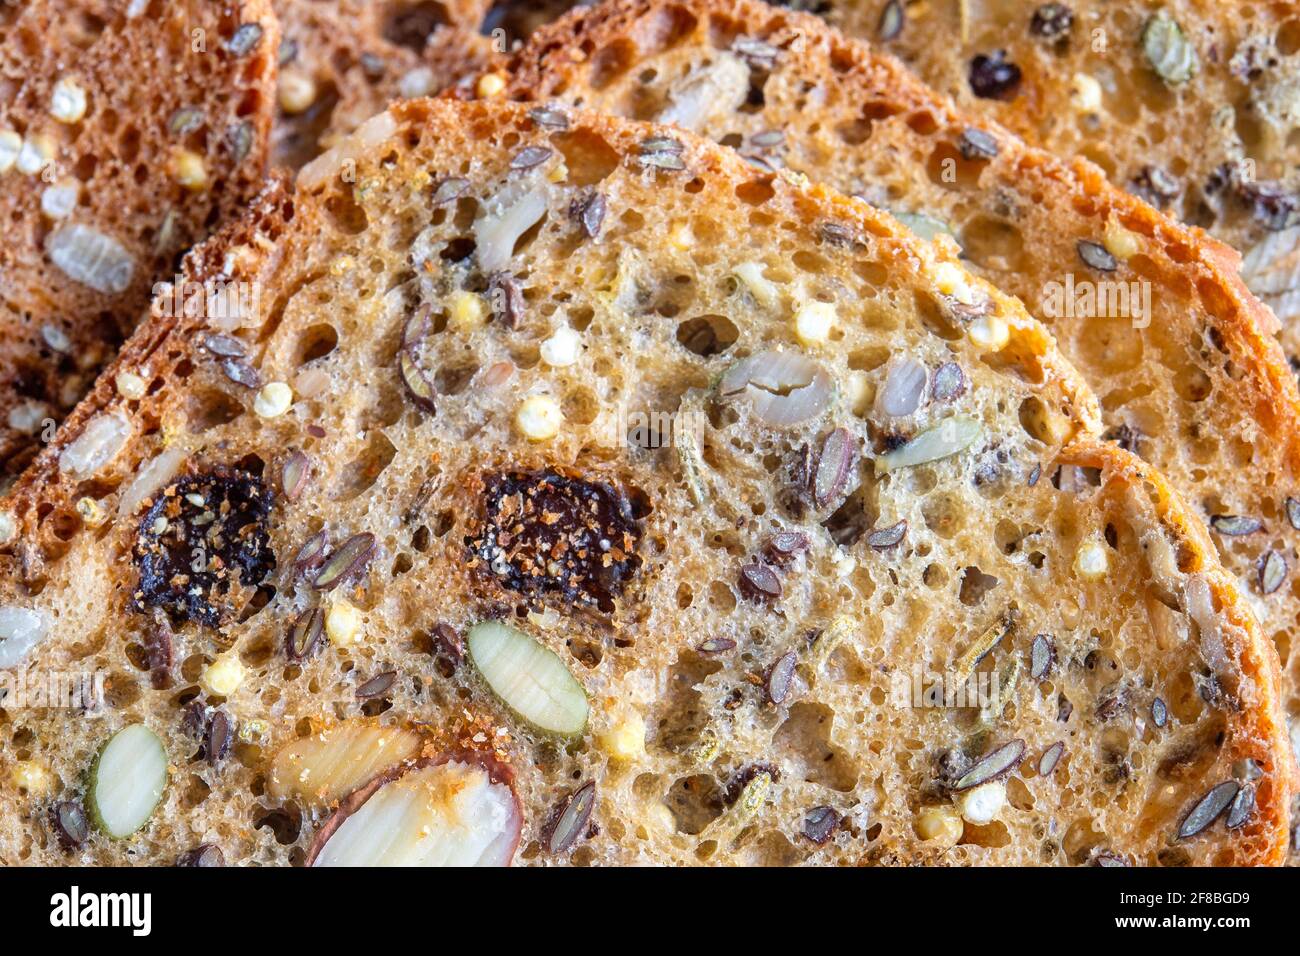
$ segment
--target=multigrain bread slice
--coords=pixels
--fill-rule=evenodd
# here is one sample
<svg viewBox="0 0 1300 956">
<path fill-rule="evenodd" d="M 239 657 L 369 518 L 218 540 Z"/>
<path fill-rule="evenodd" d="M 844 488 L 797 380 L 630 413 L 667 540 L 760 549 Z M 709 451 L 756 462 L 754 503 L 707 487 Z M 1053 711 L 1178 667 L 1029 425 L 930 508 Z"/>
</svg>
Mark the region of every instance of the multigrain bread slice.
<svg viewBox="0 0 1300 956">
<path fill-rule="evenodd" d="M 994 125 L 970 118 L 909 76 L 896 62 L 824 27 L 816 18 L 740 0 L 695 4 L 630 0 L 582 10 L 539 32 L 513 61 L 515 76 L 507 95 L 570 103 L 638 118 L 672 120 L 734 147 L 759 168 L 793 169 L 892 210 L 920 233 L 955 236 L 967 266 L 1020 299 L 1049 325 L 1064 351 L 1099 393 L 1109 437 L 1153 463 L 1211 525 L 1217 545 L 1286 663 L 1284 687 L 1290 714 L 1300 713 L 1300 579 L 1291 574 L 1300 544 L 1300 432 L 1296 386 L 1274 341 L 1260 330 L 1270 317 L 1235 276 L 1233 252 L 1107 184 L 1094 165 L 1055 159 Z M 1078 289 L 1124 304 L 1132 293 L 1130 314 L 1093 307 L 1071 295 Z"/>
<path fill-rule="evenodd" d="M 219 3 L 86 0 L 35 0 L 0 6 L 0 217 L 5 223 L 5 241 L 0 249 L 0 483 L 27 463 L 55 424 L 89 388 L 96 374 L 148 308 L 154 283 L 174 275 L 178 255 L 240 210 L 262 186 L 272 112 L 278 27 L 266 0 Z"/>
<path fill-rule="evenodd" d="M 1247 283 L 1279 314 L 1288 356 L 1300 356 L 1300 76 L 1300 15 L 1294 5 L 1190 0 L 1068 0 L 1045 3 L 993 0 L 981 3 L 898 0 L 831 0 L 816 7 L 833 25 L 896 53 L 930 85 L 955 98 L 963 111 L 1004 124 L 1029 141 L 1063 155 L 1083 155 L 1099 165 L 1114 184 L 1133 191 L 1186 222 L 1203 227 L 1245 255 Z"/>
<path fill-rule="evenodd" d="M 8 862 L 233 861 L 243 862 L 802 863 L 1275 863 L 1285 850 L 1290 756 L 1276 704 L 1276 664 L 1199 522 L 1143 462 L 1094 438 L 1098 412 L 1044 330 L 1013 300 L 963 272 L 949 249 L 915 240 L 887 215 L 669 128 L 509 104 L 399 103 L 258 202 L 254 218 L 188 259 L 190 282 L 245 283 L 261 292 L 236 326 L 207 327 L 197 316 L 146 325 L 14 493 L 22 540 L 0 579 L 4 663 L 33 682 L 45 671 L 107 673 L 106 706 L 96 715 L 6 707 L 0 857 Z M 110 383 L 127 370 L 152 383 L 144 399 L 125 401 Z M 377 820 L 402 810 L 418 832 L 377 832 Z"/>
<path fill-rule="evenodd" d="M 480 32 L 488 13 L 487 0 L 454 0 L 448 3 L 413 2 L 373 3 L 362 0 L 275 0 L 282 31 L 277 117 L 273 135 L 273 157 L 276 164 L 296 169 L 335 144 L 394 99 L 438 93 L 465 78 L 486 74 L 507 46 L 498 39 Z"/>
</svg>

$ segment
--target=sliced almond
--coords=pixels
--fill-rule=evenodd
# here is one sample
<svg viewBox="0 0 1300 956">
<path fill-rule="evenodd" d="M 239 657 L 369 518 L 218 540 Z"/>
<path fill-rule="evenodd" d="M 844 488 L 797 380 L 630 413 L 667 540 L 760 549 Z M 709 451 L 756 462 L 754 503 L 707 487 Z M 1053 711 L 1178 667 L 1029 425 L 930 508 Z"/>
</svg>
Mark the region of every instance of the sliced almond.
<svg viewBox="0 0 1300 956">
<path fill-rule="evenodd" d="M 282 748 L 272 760 L 269 784 L 270 795 L 280 799 L 295 797 L 314 807 L 331 805 L 378 776 L 416 757 L 420 749 L 421 739 L 413 730 L 383 725 L 376 720 L 351 719 L 311 736 L 295 740 Z"/>
</svg>

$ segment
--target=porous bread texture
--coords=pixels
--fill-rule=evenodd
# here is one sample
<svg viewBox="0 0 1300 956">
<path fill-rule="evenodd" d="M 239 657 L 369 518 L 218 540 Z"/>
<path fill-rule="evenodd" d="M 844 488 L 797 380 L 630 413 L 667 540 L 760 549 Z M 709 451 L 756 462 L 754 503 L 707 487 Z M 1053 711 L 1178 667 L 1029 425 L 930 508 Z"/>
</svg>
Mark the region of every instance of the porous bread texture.
<svg viewBox="0 0 1300 956">
<path fill-rule="evenodd" d="M 1100 395 L 1107 435 L 1152 463 L 1205 519 L 1232 515 L 1258 519 L 1263 527 L 1245 536 L 1212 531 L 1219 550 L 1284 661 L 1283 691 L 1288 713 L 1300 720 L 1300 578 L 1294 574 L 1300 539 L 1285 502 L 1300 497 L 1300 419 L 1296 384 L 1269 332 L 1272 318 L 1235 276 L 1236 254 L 1197 230 L 1188 229 L 1113 186 L 1090 163 L 1062 161 L 1026 144 L 999 126 L 971 117 L 912 78 L 897 62 L 827 28 L 816 18 L 741 0 L 714 0 L 696 4 L 628 0 L 579 11 L 538 32 L 513 61 L 514 81 L 507 95 L 574 104 L 640 119 L 670 119 L 736 149 L 759 168 L 789 168 L 891 210 L 915 227 L 950 230 L 962 246 L 964 264 L 1023 302 L 1049 325 L 1063 351 Z M 1148 299 L 1144 316 L 1063 312 L 1068 288 L 1107 293 L 1106 281 Z M 1091 242 L 1113 259 L 1114 271 L 1097 270 L 1081 259 L 1080 242 Z M 1270 555 L 1280 555 L 1286 574 L 1266 592 L 1263 568 Z"/>
<path fill-rule="evenodd" d="M 1287 356 L 1300 357 L 1300 108 L 1300 17 L 1294 5 L 1203 0 L 1067 0 L 1059 5 L 1011 0 L 971 3 L 894 2 L 904 15 L 897 36 L 882 35 L 881 24 L 891 0 L 833 0 L 823 8 L 828 22 L 896 54 L 926 82 L 955 99 L 964 112 L 1002 123 L 1029 141 L 1064 156 L 1083 155 L 1101 167 L 1113 184 L 1137 193 L 1185 222 L 1203 227 L 1247 256 L 1246 281 L 1279 314 Z M 1196 53 L 1196 73 L 1184 82 L 1166 82 L 1152 66 L 1142 44 L 1146 25 L 1160 12 L 1176 23 Z M 972 60 L 1000 52 L 1021 71 L 1018 89 L 1001 100 L 977 96 L 970 82 Z M 1032 26 L 1036 10 L 1054 5 L 1069 8 L 1072 22 L 1064 32 L 1036 35 Z M 1177 64 L 1180 55 L 1170 49 L 1168 63 Z"/>
<path fill-rule="evenodd" d="M 512 765 L 525 821 L 518 863 L 1087 863 L 1108 852 L 1134 863 L 1276 863 L 1285 848 L 1290 758 L 1275 702 L 1275 663 L 1198 521 L 1139 459 L 1093 440 L 1097 410 L 1044 331 L 1015 302 L 961 271 L 948 248 L 914 240 L 889 218 L 790 175 L 758 172 L 727 151 L 674 130 L 589 114 L 532 113 L 506 104 L 399 103 L 299 174 L 296 192 L 270 187 L 250 221 L 190 256 L 189 274 L 259 283 L 261 304 L 234 333 L 263 380 L 293 383 L 293 407 L 267 420 L 207 351 L 200 319 L 157 320 L 139 331 L 117 362 L 155 385 L 138 403 L 98 389 L 15 490 L 24 545 L 8 559 L 0 600 L 44 615 L 51 629 L 28 666 L 109 670 L 107 712 L 95 719 L 39 710 L 5 712 L 2 772 L 29 760 L 50 774 L 45 794 L 7 791 L 0 854 L 6 862 L 167 862 L 199 842 L 217 843 L 232 862 L 301 862 L 330 808 L 269 794 L 269 760 L 283 745 L 367 714 L 429 736 L 426 753 L 469 745 Z M 153 691 L 144 646 L 152 619 L 128 607 L 140 583 L 130 556 L 146 494 L 183 476 L 239 462 L 276 496 L 268 527 L 276 570 L 215 629 L 175 621 L 171 686 Z M 545 595 L 531 604 L 471 552 L 485 530 L 484 486 L 500 471 L 555 472 L 622 488 L 639 523 L 638 570 L 607 614 Z M 136 836 L 61 854 L 45 824 L 50 801 L 79 797 L 81 773 L 109 733 L 142 720 L 165 739 L 175 770 L 162 807 Z M 530 731 L 435 634 L 501 616 L 558 655 L 590 698 L 588 729 L 567 744 Z M 362 577 L 339 590 L 361 613 L 356 637 L 297 664 L 285 659 L 285 631 L 305 608 L 340 598 L 312 591 L 291 566 L 304 541 L 323 529 L 334 543 L 368 530 L 380 549 Z M 784 429 L 763 424 L 749 400 L 724 401 L 714 389 L 733 362 L 774 348 L 812 359 L 835 381 L 835 400 L 816 418 Z M 917 835 L 921 812 L 953 803 L 940 778 L 1014 738 L 1027 744 L 997 817 L 937 843 Z M 1000 621 L 1011 627 L 978 668 L 1006 673 L 1008 692 L 979 725 L 976 710 L 914 706 L 901 678 L 945 673 Z M 1257 761 L 1257 811 L 1244 828 L 1173 839 L 1185 815 L 1210 787 L 1250 771 Z M 907 359 L 962 367 L 965 389 L 932 389 L 914 413 L 891 421 L 875 409 L 889 371 Z M 830 498 L 804 499 L 794 476 L 802 447 L 821 448 L 834 427 L 849 434 L 860 455 Z M 948 457 L 890 471 L 881 453 L 939 423 L 979 422 L 979 439 Z M 781 596 L 757 603 L 737 577 L 780 529 L 805 532 L 809 548 L 777 573 Z M 239 743 L 215 769 L 195 757 L 181 706 L 196 699 L 236 721 Z M 543 849 L 555 806 L 585 780 L 598 788 L 589 836 L 558 857 Z M 418 406 L 398 373 L 404 329 L 428 307 L 430 346 L 415 353 L 438 390 L 434 413 Z M 561 430 L 548 442 L 524 441 L 513 419 L 521 400 L 550 394 L 565 411 Z M 117 414 L 131 435 L 93 456 L 93 475 L 60 470 L 68 451 Z M 834 331 L 822 346 L 796 343 L 791 318 L 814 300 L 834 309 Z M 664 447 L 625 437 L 635 414 L 675 416 L 686 441 Z M 247 673 L 226 699 L 201 689 L 203 669 L 228 647 Z M 566 325 L 581 339 L 573 365 L 551 365 L 541 344 Z M 822 845 L 802 836 L 809 811 L 826 806 L 844 818 Z M 294 499 L 279 486 L 294 449 L 309 456 L 310 482 Z M 972 341 L 973 312 L 1009 323 L 1003 349 Z M 1037 634 L 1052 635 L 1054 669 L 1031 680 L 1027 652 Z M 108 520 L 94 528 L 69 525 L 73 498 L 91 493 Z M 383 702 L 359 703 L 357 687 L 389 669 L 397 675 Z M 788 694 L 771 691 L 770 667 L 789 653 L 796 663 Z M 1033 769 L 1056 741 L 1067 753 L 1050 777 Z M 903 521 L 906 533 L 892 548 L 865 534 Z M 1148 716 L 1158 695 L 1172 715 L 1162 729 Z M 473 307 L 490 281 L 507 293 Z"/>
<path fill-rule="evenodd" d="M 273 132 L 273 162 L 296 169 L 336 143 L 396 98 L 434 94 L 490 70 L 501 54 L 491 37 L 479 33 L 488 9 L 487 0 L 458 0 L 436 3 L 401 0 L 389 4 L 358 0 L 274 0 L 283 35 L 279 53 L 281 76 L 280 103 Z"/>
<path fill-rule="evenodd" d="M 218 3 L 105 0 L 36 0 L 0 6 L 0 136 L 29 146 L 27 153 L 0 164 L 0 214 L 6 225 L 0 256 L 0 483 L 23 468 L 65 413 L 86 393 L 99 370 L 148 309 L 155 283 L 174 277 L 178 255 L 243 209 L 262 186 L 273 105 L 278 27 L 267 0 Z M 106 247 L 125 269 L 101 269 L 91 277 L 68 274 L 65 253 L 77 272 L 94 262 L 107 265 Z M 66 247 L 61 230 L 76 229 L 97 244 Z"/>
</svg>

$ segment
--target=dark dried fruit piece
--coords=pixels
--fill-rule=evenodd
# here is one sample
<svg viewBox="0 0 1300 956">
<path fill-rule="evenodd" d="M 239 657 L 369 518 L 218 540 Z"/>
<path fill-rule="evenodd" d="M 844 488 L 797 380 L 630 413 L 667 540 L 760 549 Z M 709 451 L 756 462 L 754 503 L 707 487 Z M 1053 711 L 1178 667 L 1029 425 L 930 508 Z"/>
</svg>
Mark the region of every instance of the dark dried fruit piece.
<svg viewBox="0 0 1300 956">
<path fill-rule="evenodd" d="M 734 649 L 738 645 L 735 640 L 728 638 L 711 638 L 700 644 L 698 648 L 699 652 L 706 655 L 714 655 L 727 652 Z"/>
<path fill-rule="evenodd" d="M 1055 42 L 1068 34 L 1074 21 L 1074 13 L 1066 4 L 1053 2 L 1041 5 L 1034 11 L 1028 28 L 1033 36 Z"/>
<path fill-rule="evenodd" d="M 1225 826 L 1229 829 L 1236 829 L 1242 827 L 1254 816 L 1256 808 L 1256 790 L 1254 784 L 1246 784 L 1238 791 L 1229 808 L 1225 822 Z"/>
<path fill-rule="evenodd" d="M 392 687 L 396 680 L 397 674 L 395 670 L 389 670 L 380 673 L 361 684 L 356 690 L 356 699 L 363 700 L 384 697 Z"/>
<path fill-rule="evenodd" d="M 1274 550 L 1270 550 L 1260 563 L 1259 572 L 1259 578 L 1261 590 L 1264 594 L 1271 594 L 1278 590 L 1286 578 L 1289 569 L 1287 560 L 1281 552 Z"/>
<path fill-rule="evenodd" d="M 548 852 L 553 855 L 563 854 L 587 833 L 596 798 L 596 789 L 594 781 L 588 781 L 566 798 L 556 809 L 551 823 L 542 834 Z"/>
<path fill-rule="evenodd" d="M 798 659 L 796 654 L 792 650 L 779 658 L 771 667 L 768 672 L 765 683 L 765 695 L 768 702 L 774 704 L 783 704 L 790 694 L 794 675 Z"/>
<path fill-rule="evenodd" d="M 226 866 L 224 854 L 216 844 L 204 843 L 184 853 L 177 861 L 177 866 L 187 868 L 205 868 L 222 867 Z"/>
<path fill-rule="evenodd" d="M 866 541 L 869 547 L 882 551 L 898 545 L 904 538 L 907 532 L 907 520 L 901 520 L 896 523 L 887 527 L 873 530 L 867 536 Z"/>
<path fill-rule="evenodd" d="M 802 834 L 812 842 L 820 846 L 828 842 L 841 822 L 842 817 L 834 808 L 827 806 L 820 806 L 810 809 L 805 815 L 802 827 Z"/>
<path fill-rule="evenodd" d="M 1263 529 L 1263 523 L 1260 519 L 1247 516 L 1225 515 L 1216 515 L 1211 517 L 1210 523 L 1213 530 L 1221 534 L 1232 536 L 1241 536 L 1254 533 Z"/>
<path fill-rule="evenodd" d="M 1151 714 L 1153 722 L 1158 729 L 1162 729 L 1166 725 L 1168 718 L 1168 708 L 1162 698 L 1156 697 L 1152 703 Z"/>
<path fill-rule="evenodd" d="M 1191 809 L 1180 825 L 1177 832 L 1180 839 L 1189 839 L 1204 831 L 1218 819 L 1233 801 L 1239 791 L 1239 784 L 1234 781 L 1226 781 L 1211 789 Z"/>
<path fill-rule="evenodd" d="M 1055 659 L 1055 645 L 1051 636 L 1047 634 L 1037 634 L 1031 643 L 1030 666 L 1030 675 L 1033 679 L 1040 680 L 1045 679 L 1051 672 Z"/>
<path fill-rule="evenodd" d="M 999 152 L 999 146 L 996 138 L 987 132 L 978 128 L 971 127 L 964 130 L 958 140 L 957 146 L 962 156 L 967 160 L 986 159 L 995 158 Z"/>
<path fill-rule="evenodd" d="M 978 761 L 955 782 L 952 789 L 958 791 L 970 789 L 979 785 L 999 778 L 1013 771 L 1022 757 L 1026 746 L 1023 740 L 1017 738 L 993 750 Z"/>
<path fill-rule="evenodd" d="M 273 496 L 258 477 L 233 469 L 219 468 L 210 472 L 187 476 L 164 488 L 141 519 L 132 553 L 140 576 L 133 603 L 137 611 L 160 607 L 176 618 L 216 627 L 224 617 L 243 605 L 244 600 L 228 600 L 233 587 L 257 588 L 277 565 L 269 543 L 268 525 Z"/>
<path fill-rule="evenodd" d="M 1107 272 L 1115 271 L 1118 267 L 1118 260 L 1101 244 L 1086 240 L 1079 240 L 1076 244 L 1076 250 L 1081 260 L 1087 265 L 1100 271 Z"/>
<path fill-rule="evenodd" d="M 781 566 L 786 565 L 809 547 L 809 537 L 802 532 L 794 531 L 784 531 L 777 533 L 770 538 L 764 549 L 764 555 L 771 563 Z"/>
<path fill-rule="evenodd" d="M 74 850 L 84 844 L 89 837 L 89 821 L 84 809 L 80 803 L 75 801 L 60 801 L 50 808 L 51 825 L 61 848 L 66 851 Z"/>
<path fill-rule="evenodd" d="M 545 162 L 554 153 L 550 148 L 537 146 L 528 146 L 518 152 L 511 160 L 509 167 L 512 171 L 522 171 L 534 168 Z"/>
<path fill-rule="evenodd" d="M 233 739 L 233 726 L 231 720 L 224 711 L 218 709 L 213 712 L 209 721 L 204 743 L 205 758 L 210 765 L 215 766 L 226 757 L 229 752 Z"/>
<path fill-rule="evenodd" d="M 782 591 L 780 580 L 772 569 L 757 562 L 751 562 L 741 567 L 738 580 L 739 589 L 744 597 L 757 602 L 761 602 L 781 597 Z"/>
<path fill-rule="evenodd" d="M 508 329 L 514 329 L 524 314 L 525 302 L 521 287 L 511 274 L 504 272 L 496 272 L 488 279 L 488 295 L 495 319 Z"/>
<path fill-rule="evenodd" d="M 1065 746 L 1063 742 L 1057 742 L 1048 748 L 1039 759 L 1038 770 L 1040 776 L 1050 776 L 1054 771 L 1064 752 Z"/>
<path fill-rule="evenodd" d="M 1264 182 L 1244 181 L 1237 188 L 1242 199 L 1251 206 L 1254 219 L 1268 231 L 1281 231 L 1295 226 L 1300 219 L 1300 196 L 1288 189 L 1279 182 Z"/>
<path fill-rule="evenodd" d="M 878 25 L 877 32 L 878 38 L 883 41 L 891 41 L 900 35 L 905 24 L 905 14 L 900 0 L 889 0 L 882 11 Z"/>
<path fill-rule="evenodd" d="M 976 97 L 991 99 L 1011 99 L 1016 95 L 1022 78 L 1021 70 L 1016 64 L 1005 61 L 1005 50 L 998 50 L 989 55 L 978 54 L 971 61 L 968 76 L 969 86 Z"/>
<path fill-rule="evenodd" d="M 613 484 L 582 479 L 548 469 L 537 472 L 505 472 L 486 476 L 480 529 L 464 540 L 476 565 L 503 587 L 535 598 L 554 593 L 568 603 L 594 606 L 606 614 L 614 611 L 614 598 L 643 564 L 636 551 L 642 531 L 629 494 Z"/>
<path fill-rule="evenodd" d="M 318 590 L 328 591 L 347 581 L 361 576 L 367 568 L 376 551 L 376 539 L 372 533 L 364 532 L 352 536 L 330 555 L 312 581 L 312 586 Z"/>
<path fill-rule="evenodd" d="M 960 365 L 955 362 L 947 362 L 940 366 L 935 372 L 932 379 L 931 390 L 932 397 L 935 401 L 947 403 L 952 401 L 961 396 L 966 391 L 967 383 L 966 377 Z"/>
<path fill-rule="evenodd" d="M 324 627 L 325 613 L 319 608 L 310 608 L 305 610 L 298 616 L 286 637 L 286 654 L 291 660 L 298 661 L 305 660 L 312 656 L 320 645 Z"/>
<path fill-rule="evenodd" d="M 293 450 L 285 460 L 281 469 L 281 491 L 289 501 L 296 501 L 304 489 L 310 477 L 311 463 L 307 455 L 299 450 Z"/>
</svg>

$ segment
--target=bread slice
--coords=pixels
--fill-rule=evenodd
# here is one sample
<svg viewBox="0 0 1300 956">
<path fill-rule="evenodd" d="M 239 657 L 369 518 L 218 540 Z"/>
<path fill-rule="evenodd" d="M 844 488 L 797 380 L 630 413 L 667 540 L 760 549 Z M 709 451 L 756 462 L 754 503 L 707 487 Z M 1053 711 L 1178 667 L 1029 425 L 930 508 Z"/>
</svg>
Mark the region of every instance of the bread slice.
<svg viewBox="0 0 1300 956">
<path fill-rule="evenodd" d="M 276 0 L 275 7 L 281 23 L 279 106 L 273 137 L 273 154 L 276 164 L 296 169 L 334 145 L 395 98 L 435 94 L 465 78 L 488 72 L 506 46 L 479 32 L 487 13 L 487 0 L 454 0 L 448 3 L 403 2 L 382 4 L 353 0 Z"/>
<path fill-rule="evenodd" d="M 599 116 L 502 104 L 405 101 L 259 200 L 251 220 L 188 259 L 189 279 L 258 289 L 237 326 L 205 327 L 200 317 L 156 321 L 138 331 L 115 365 L 152 383 L 145 398 L 127 403 L 104 381 L 17 486 L 14 501 L 23 541 L 0 584 L 9 658 L 27 676 L 84 669 L 109 675 L 101 718 L 20 709 L 2 726 L 5 771 L 32 785 L 4 802 L 0 857 L 11 862 L 225 859 L 242 862 L 906 863 L 1275 863 L 1285 850 L 1290 763 L 1269 649 L 1199 523 L 1145 464 L 1092 438 L 1098 412 L 1046 332 L 1014 301 L 964 272 L 949 249 L 916 240 L 889 217 L 790 175 L 757 171 L 729 151 L 675 130 Z M 122 839 L 61 835 L 81 807 Z M 417 821 L 379 841 L 380 820 Z M 925 696 L 944 683 L 951 708 Z"/>
<path fill-rule="evenodd" d="M 1059 160 L 1022 142 L 1001 127 L 969 117 L 913 79 L 892 59 L 827 29 L 816 18 L 741 0 L 713 0 L 697 4 L 628 0 L 583 10 L 539 32 L 515 60 L 516 77 L 507 95 L 570 103 L 638 118 L 671 119 L 735 147 L 758 168 L 786 167 L 890 209 L 922 234 L 955 235 L 967 266 L 1021 300 L 1048 324 L 1065 353 L 1099 393 L 1109 437 L 1153 463 L 1210 525 L 1224 563 L 1233 571 L 1284 661 L 1287 711 L 1300 714 L 1300 594 L 1292 574 L 1300 544 L 1300 429 L 1296 385 L 1269 331 L 1272 317 L 1241 284 L 1231 250 L 1108 185 L 1094 165 Z M 1074 291 L 1132 297 L 1129 314 L 1072 298 Z"/>
<path fill-rule="evenodd" d="M 262 185 L 272 111 L 278 27 L 267 0 L 227 3 L 76 0 L 36 0 L 0 6 L 0 213 L 7 238 L 0 251 L 0 482 L 24 466 L 57 422 L 88 389 L 96 373 L 145 312 L 155 283 L 173 276 L 179 254 L 243 207 Z"/>
<path fill-rule="evenodd" d="M 1122 3 L 1088 0 L 1053 2 L 916 3 L 905 0 L 833 0 L 822 7 L 830 23 L 897 54 L 928 83 L 954 98 L 965 113 L 1002 123 L 1029 141 L 1063 155 L 1083 155 L 1099 165 L 1114 184 L 1135 192 L 1185 222 L 1201 226 L 1245 255 L 1247 283 L 1279 314 L 1288 356 L 1300 355 L 1300 128 L 1300 24 L 1291 5 L 1221 3 L 1210 0 L 1150 0 Z"/>
</svg>

